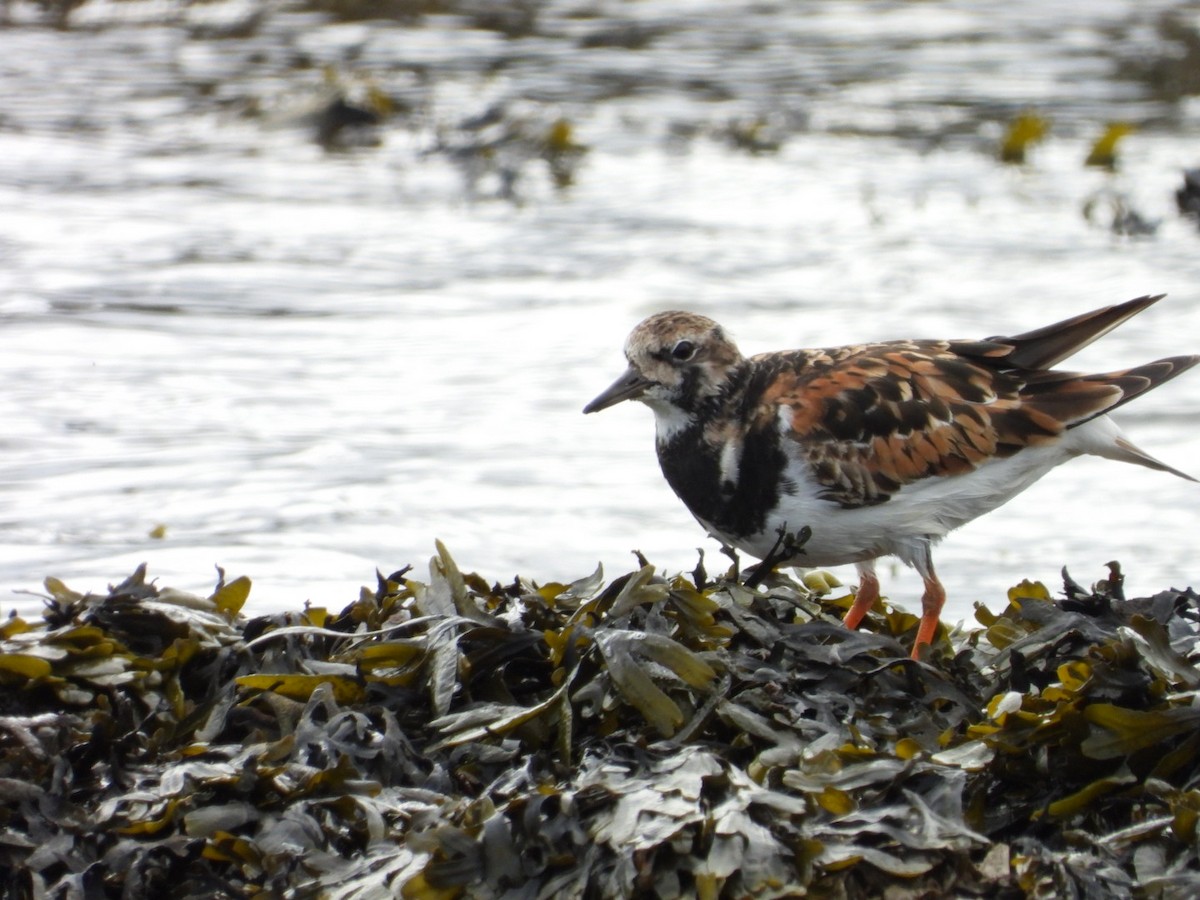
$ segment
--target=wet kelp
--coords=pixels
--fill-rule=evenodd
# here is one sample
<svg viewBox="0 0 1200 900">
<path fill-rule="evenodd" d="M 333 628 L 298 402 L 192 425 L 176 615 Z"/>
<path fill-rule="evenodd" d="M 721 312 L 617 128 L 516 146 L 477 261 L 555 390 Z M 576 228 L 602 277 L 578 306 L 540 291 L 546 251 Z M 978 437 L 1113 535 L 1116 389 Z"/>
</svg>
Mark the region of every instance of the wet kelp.
<svg viewBox="0 0 1200 900">
<path fill-rule="evenodd" d="M 154 586 L 140 569 L 105 595 L 79 594 L 50 578 L 43 622 L 7 619 L 0 631 L 0 891 L 5 896 L 341 897 L 876 896 L 1184 896 L 1200 890 L 1200 709 L 1197 705 L 1200 597 L 1189 590 L 1125 601 L 1118 568 L 1089 590 L 1068 579 L 1058 602 L 1040 584 L 1021 583 L 1000 615 L 979 609 L 980 629 L 941 636 L 924 662 L 905 656 L 916 618 L 882 604 L 858 633 L 837 621 L 851 599 L 821 576 L 767 575 L 755 588 L 729 575 L 662 578 L 649 565 L 607 583 L 599 572 L 570 584 L 493 584 L 461 571 L 440 544 L 424 581 L 396 571 L 336 615 L 320 609 L 248 619 L 239 615 L 250 582 L 223 579 L 206 599 Z"/>
</svg>

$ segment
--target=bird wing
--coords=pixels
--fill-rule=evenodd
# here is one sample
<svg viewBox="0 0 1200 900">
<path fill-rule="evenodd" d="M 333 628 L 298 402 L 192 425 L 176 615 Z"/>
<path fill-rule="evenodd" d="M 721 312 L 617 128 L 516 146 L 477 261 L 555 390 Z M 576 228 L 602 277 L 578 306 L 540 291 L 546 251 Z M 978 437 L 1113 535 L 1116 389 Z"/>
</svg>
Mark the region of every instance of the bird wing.
<svg viewBox="0 0 1200 900">
<path fill-rule="evenodd" d="M 993 343 L 1007 349 L 1000 352 L 1006 367 L 1028 370 L 1045 370 L 1074 354 L 1166 296 L 1161 294 L 1144 296 L 1075 316 L 1053 324 L 1014 336 L 989 338 L 985 343 Z"/>
<path fill-rule="evenodd" d="M 906 341 L 766 355 L 754 358 L 761 378 L 753 418 L 760 428 L 781 422 L 797 456 L 807 461 L 824 497 L 847 508 L 882 503 L 906 485 L 934 476 L 953 476 L 971 471 L 991 459 L 1008 457 L 1025 448 L 1055 441 L 1066 428 L 1104 412 L 1122 399 L 1123 387 L 1104 377 L 1055 372 L 1028 372 L 1010 368 L 1005 359 L 1013 349 L 1003 338 L 984 341 Z"/>
</svg>

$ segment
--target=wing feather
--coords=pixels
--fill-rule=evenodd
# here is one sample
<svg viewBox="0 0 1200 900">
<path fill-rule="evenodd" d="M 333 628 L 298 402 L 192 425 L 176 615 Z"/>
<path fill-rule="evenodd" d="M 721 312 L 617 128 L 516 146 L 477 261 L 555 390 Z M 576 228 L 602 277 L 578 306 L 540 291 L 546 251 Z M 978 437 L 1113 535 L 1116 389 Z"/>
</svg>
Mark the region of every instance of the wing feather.
<svg viewBox="0 0 1200 900">
<path fill-rule="evenodd" d="M 848 507 L 882 503 L 903 486 L 928 477 L 965 474 L 992 458 L 1010 456 L 1022 448 L 1054 440 L 1074 421 L 1097 414 L 1117 402 L 1122 389 L 1111 384 L 1080 381 L 1078 376 L 1040 381 L 1001 367 L 1003 357 L 965 357 L 956 352 L 953 341 L 915 341 L 767 355 L 757 358 L 768 377 L 759 398 L 758 422 L 778 422 L 782 411 L 796 454 L 808 461 L 825 498 Z"/>
<path fill-rule="evenodd" d="M 928 477 L 964 474 L 991 460 L 1057 441 L 1067 429 L 1104 414 L 1199 363 L 1199 356 L 1173 357 L 1122 371 L 1089 375 L 1046 369 L 1158 301 L 1158 296 L 1146 296 L 1012 337 L 994 337 L 979 341 L 905 341 L 768 354 L 753 357 L 758 384 L 745 395 L 755 428 L 784 427 L 795 454 L 808 462 L 825 498 L 849 508 L 880 503 L 907 485 Z"/>
</svg>

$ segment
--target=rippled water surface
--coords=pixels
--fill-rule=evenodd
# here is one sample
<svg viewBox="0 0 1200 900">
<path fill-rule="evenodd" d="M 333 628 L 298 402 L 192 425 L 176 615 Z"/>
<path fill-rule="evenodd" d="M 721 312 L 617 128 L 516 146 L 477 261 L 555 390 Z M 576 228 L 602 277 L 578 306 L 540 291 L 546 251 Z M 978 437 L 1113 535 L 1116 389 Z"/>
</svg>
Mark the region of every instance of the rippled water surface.
<svg viewBox="0 0 1200 900">
<path fill-rule="evenodd" d="M 340 21 L 296 5 L 88 3 L 58 30 L 18 1 L 0 41 L 0 608 L 29 608 L 44 575 L 96 590 L 146 560 L 159 582 L 206 593 L 217 565 L 252 578 L 255 610 L 348 603 L 375 572 L 425 560 L 440 537 L 463 565 L 493 579 L 559 580 L 631 568 L 635 547 L 668 571 L 691 569 L 702 545 L 714 569 L 724 562 L 657 473 L 649 411 L 631 404 L 585 419 L 579 409 L 621 370 L 624 334 L 650 311 L 685 306 L 721 319 L 747 352 L 903 336 L 975 336 L 1018 331 L 1149 291 L 1170 298 L 1079 356 L 1078 365 L 1101 370 L 1200 349 L 1200 230 L 1174 209 L 1182 168 L 1198 165 L 1200 7 L 1193 3 L 719 2 L 557 2 L 448 5 L 406 21 Z M 1060 565 L 1091 582 L 1117 557 L 1141 593 L 1196 579 L 1198 486 L 1161 474 L 1089 459 L 1062 468 L 1003 509 L 951 536 L 936 555 L 957 619 L 1026 576 L 1055 583 Z M 1137 442 L 1179 467 L 1200 471 L 1200 384 L 1194 373 L 1124 409 L 1120 419 Z M 1021 167 L 996 161 L 1005 124 L 1029 109 L 1050 120 L 1051 133 Z M 385 119 L 316 140 L 318 113 L 335 93 Z M 1115 173 L 1082 166 L 1090 144 L 1111 120 L 1134 122 Z M 911 607 L 920 579 L 897 570 L 884 588 Z M 1114 217 L 1129 210 L 1156 229 L 1140 237 L 1114 233 Z"/>
</svg>

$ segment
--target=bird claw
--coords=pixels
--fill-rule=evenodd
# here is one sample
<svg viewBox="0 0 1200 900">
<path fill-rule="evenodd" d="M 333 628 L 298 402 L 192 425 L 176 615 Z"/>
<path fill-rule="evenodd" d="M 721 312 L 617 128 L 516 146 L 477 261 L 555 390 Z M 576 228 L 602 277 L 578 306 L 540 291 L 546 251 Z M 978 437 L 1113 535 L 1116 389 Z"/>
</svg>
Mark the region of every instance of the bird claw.
<svg viewBox="0 0 1200 900">
<path fill-rule="evenodd" d="M 769 551 L 755 567 L 744 583 L 748 587 L 755 588 L 772 573 L 779 564 L 790 560 L 796 555 L 804 552 L 803 545 L 812 537 L 812 529 L 807 525 L 795 532 L 789 532 L 785 524 L 777 528 L 777 538 Z"/>
</svg>

